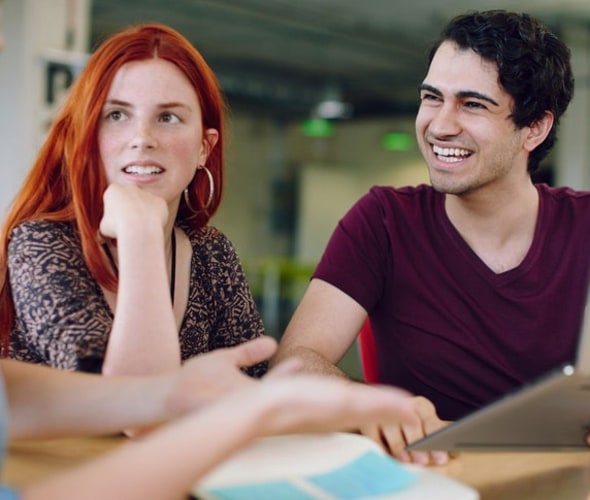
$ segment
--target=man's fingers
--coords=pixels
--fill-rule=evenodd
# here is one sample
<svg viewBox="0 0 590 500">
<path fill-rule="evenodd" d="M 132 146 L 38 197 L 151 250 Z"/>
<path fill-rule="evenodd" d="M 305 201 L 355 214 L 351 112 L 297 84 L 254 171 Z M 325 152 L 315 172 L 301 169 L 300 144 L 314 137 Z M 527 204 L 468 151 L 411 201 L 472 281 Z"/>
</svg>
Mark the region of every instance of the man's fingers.
<svg viewBox="0 0 590 500">
<path fill-rule="evenodd" d="M 415 409 L 421 423 L 420 428 L 412 428 L 404 426 L 403 430 L 408 444 L 413 442 L 443 427 L 447 424 L 438 418 L 435 407 L 428 399 L 418 396 L 415 400 Z M 443 451 L 422 452 L 416 451 L 411 452 L 413 460 L 418 463 L 425 464 L 434 463 L 438 465 L 443 465 L 447 463 L 449 459 L 448 453 Z"/>
<path fill-rule="evenodd" d="M 380 430 L 380 436 L 390 454 L 397 459 L 403 462 L 411 462 L 411 456 L 405 449 L 407 444 L 400 424 L 395 424 L 393 425 L 389 425 L 383 426 Z"/>
<path fill-rule="evenodd" d="M 362 435 L 372 440 L 385 452 L 404 462 L 409 461 L 409 454 L 404 449 L 406 443 L 400 442 L 402 436 L 398 431 L 397 440 L 391 436 L 389 444 L 379 424 L 363 425 L 359 431 Z"/>
<path fill-rule="evenodd" d="M 380 427 L 376 424 L 371 425 L 365 425 L 360 428 L 359 433 L 372 440 L 376 443 L 382 448 L 384 452 L 389 452 L 381 438 Z"/>
</svg>

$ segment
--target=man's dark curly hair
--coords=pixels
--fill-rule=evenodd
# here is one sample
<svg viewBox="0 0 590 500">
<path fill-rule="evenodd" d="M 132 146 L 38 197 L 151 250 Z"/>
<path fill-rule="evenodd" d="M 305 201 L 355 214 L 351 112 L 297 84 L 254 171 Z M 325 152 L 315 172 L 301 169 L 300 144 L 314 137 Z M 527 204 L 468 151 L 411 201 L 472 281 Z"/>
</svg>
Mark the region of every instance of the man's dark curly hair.
<svg viewBox="0 0 590 500">
<path fill-rule="evenodd" d="M 566 45 L 541 22 L 528 14 L 509 12 L 502 10 L 487 11 L 467 13 L 453 18 L 443 30 L 438 41 L 430 51 L 429 62 L 431 62 L 438 47 L 445 41 L 453 42 L 463 49 L 471 49 L 484 59 L 496 63 L 499 74 L 499 83 L 514 100 L 514 105 L 511 116 L 516 126 L 520 128 L 531 125 L 542 118 L 547 110 L 553 113 L 554 119 L 553 126 L 546 139 L 529 155 L 528 170 L 531 174 L 538 169 L 540 161 L 549 153 L 556 140 L 556 131 L 559 120 L 572 99 L 574 90 L 574 80 L 570 59 L 570 51 Z"/>
</svg>

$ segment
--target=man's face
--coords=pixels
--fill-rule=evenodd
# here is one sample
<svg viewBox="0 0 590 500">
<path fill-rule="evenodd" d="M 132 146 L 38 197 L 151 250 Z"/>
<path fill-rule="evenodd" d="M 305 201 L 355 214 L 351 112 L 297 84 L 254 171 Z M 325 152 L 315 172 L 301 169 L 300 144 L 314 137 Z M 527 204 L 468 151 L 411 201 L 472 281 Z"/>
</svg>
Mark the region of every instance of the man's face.
<svg viewBox="0 0 590 500">
<path fill-rule="evenodd" d="M 523 144 L 529 128 L 517 129 L 510 117 L 513 103 L 512 97 L 499 85 L 497 64 L 483 59 L 474 51 L 461 49 L 453 43 L 447 41 L 442 44 L 436 52 L 420 90 L 420 106 L 416 121 L 416 134 L 421 151 L 428 165 L 431 182 L 435 189 L 446 193 L 459 195 L 472 192 L 488 185 L 508 182 L 517 175 L 521 176 L 526 172 L 528 153 Z"/>
</svg>

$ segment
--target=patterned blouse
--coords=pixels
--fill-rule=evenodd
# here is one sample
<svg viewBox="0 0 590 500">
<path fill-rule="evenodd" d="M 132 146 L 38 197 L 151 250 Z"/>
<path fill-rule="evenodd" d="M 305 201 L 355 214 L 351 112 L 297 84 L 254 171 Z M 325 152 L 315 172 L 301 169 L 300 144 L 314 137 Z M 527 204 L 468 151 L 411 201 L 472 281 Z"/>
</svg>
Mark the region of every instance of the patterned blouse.
<svg viewBox="0 0 590 500">
<path fill-rule="evenodd" d="M 21 224 L 13 230 L 8 247 L 9 279 L 16 312 L 16 318 L 11 332 L 9 356 L 15 359 L 71 370 L 100 372 L 113 322 L 113 316 L 99 285 L 90 272 L 84 260 L 79 238 L 72 222 L 33 221 Z M 225 235 L 213 227 L 206 227 L 196 231 L 183 226 L 192 246 L 192 253 L 189 298 L 179 335 L 182 360 L 219 348 L 238 344 L 264 334 L 264 326 L 253 299 L 235 249 Z M 261 376 L 268 366 L 265 362 L 248 370 L 251 375 Z"/>
</svg>

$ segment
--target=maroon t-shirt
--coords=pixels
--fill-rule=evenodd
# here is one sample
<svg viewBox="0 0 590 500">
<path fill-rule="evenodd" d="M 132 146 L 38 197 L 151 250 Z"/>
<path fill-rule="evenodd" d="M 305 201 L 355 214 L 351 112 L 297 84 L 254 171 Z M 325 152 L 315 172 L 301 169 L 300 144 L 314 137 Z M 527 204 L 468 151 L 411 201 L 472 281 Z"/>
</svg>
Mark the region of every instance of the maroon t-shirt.
<svg viewBox="0 0 590 500">
<path fill-rule="evenodd" d="M 563 363 L 574 361 L 587 286 L 590 257 L 590 193 L 538 185 L 540 200 L 538 220 L 532 245 L 522 263 L 512 270 L 496 274 L 473 252 L 448 219 L 444 207 L 444 195 L 424 185 L 406 188 L 373 187 L 340 221 L 313 276 L 335 285 L 362 305 L 369 313 L 375 338 L 380 381 L 408 389 L 433 401 L 441 419 L 455 420 Z"/>
</svg>

